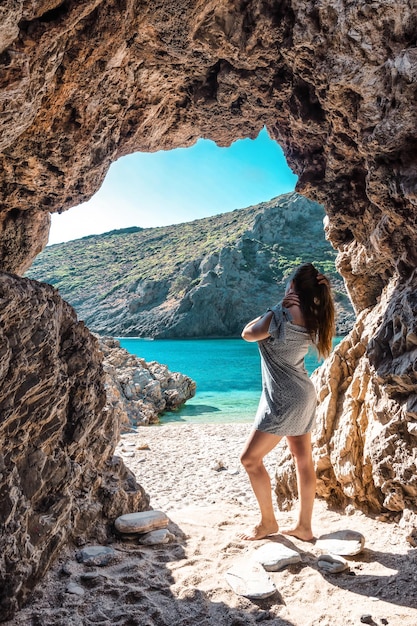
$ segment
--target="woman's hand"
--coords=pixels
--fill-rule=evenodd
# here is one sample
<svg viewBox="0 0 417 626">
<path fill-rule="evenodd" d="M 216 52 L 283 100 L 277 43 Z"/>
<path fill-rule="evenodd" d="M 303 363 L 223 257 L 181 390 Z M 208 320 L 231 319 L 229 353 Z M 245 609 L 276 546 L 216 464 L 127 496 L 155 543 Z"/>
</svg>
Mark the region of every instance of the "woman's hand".
<svg viewBox="0 0 417 626">
<path fill-rule="evenodd" d="M 316 277 L 316 279 L 319 285 L 324 284 L 328 286 L 329 286 L 329 282 L 326 276 L 320 273 L 318 273 Z"/>
<path fill-rule="evenodd" d="M 294 306 L 300 306 L 300 302 L 299 297 L 296 293 L 292 292 L 288 292 L 284 297 L 282 301 L 282 306 L 288 309 L 289 309 Z"/>
</svg>

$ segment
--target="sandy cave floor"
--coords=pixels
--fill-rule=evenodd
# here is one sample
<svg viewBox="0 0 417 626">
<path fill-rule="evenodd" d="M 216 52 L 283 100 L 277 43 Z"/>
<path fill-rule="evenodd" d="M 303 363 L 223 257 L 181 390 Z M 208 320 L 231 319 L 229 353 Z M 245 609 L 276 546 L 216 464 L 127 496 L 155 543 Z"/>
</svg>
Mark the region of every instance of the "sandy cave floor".
<svg viewBox="0 0 417 626">
<path fill-rule="evenodd" d="M 318 550 L 315 545 L 278 534 L 255 544 L 238 539 L 237 535 L 257 522 L 256 504 L 244 470 L 240 467 L 238 457 L 250 428 L 247 424 L 212 425 L 173 424 L 161 427 L 141 427 L 138 432 L 123 435 L 117 451 L 151 497 L 151 506 L 168 514 L 171 521 L 169 528 L 177 537 L 172 543 L 155 547 L 144 547 L 132 542 L 113 541 L 117 559 L 107 567 L 92 568 L 76 562 L 74 548 L 63 552 L 27 605 L 6 625 L 73 626 L 89 625 L 158 626 L 249 626 L 264 622 L 276 626 L 346 626 L 364 623 L 374 625 L 417 626 L 417 549 L 410 546 L 406 539 L 406 531 L 397 524 L 377 521 L 358 512 L 348 516 L 328 509 L 325 502 L 317 500 L 313 519 L 315 536 L 343 529 L 360 531 L 366 538 L 365 551 L 349 559 L 350 572 L 338 574 L 323 574 L 317 567 Z M 252 550 L 269 541 L 277 541 L 301 552 L 302 562 L 269 574 L 277 588 L 277 594 L 257 602 L 236 595 L 225 581 L 225 573 L 237 560 L 249 558 Z M 277 512 L 281 527 L 289 527 L 295 520 L 297 511 Z M 67 592 L 69 581 L 82 588 L 83 596 Z M 265 459 L 272 477 L 276 450 Z M 219 464 L 227 469 L 216 471 Z"/>
</svg>

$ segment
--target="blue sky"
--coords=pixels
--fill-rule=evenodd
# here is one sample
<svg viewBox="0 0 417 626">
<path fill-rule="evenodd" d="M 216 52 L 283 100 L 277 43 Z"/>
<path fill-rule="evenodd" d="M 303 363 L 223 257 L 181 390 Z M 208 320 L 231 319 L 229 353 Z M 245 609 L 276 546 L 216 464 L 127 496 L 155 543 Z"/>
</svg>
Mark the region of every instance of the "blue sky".
<svg viewBox="0 0 417 626">
<path fill-rule="evenodd" d="M 281 148 L 277 143 L 271 140 L 264 128 L 255 140 L 245 139 L 236 141 L 228 148 L 220 148 L 212 141 L 201 139 L 192 147 L 154 153 L 136 153 L 122 158 L 112 164 L 100 189 L 89 201 L 60 214 L 53 214 L 49 244 L 59 243 L 92 234 L 99 234 L 110 230 L 132 226 L 151 227 L 175 224 L 234 210 L 269 200 L 278 195 L 294 190 L 297 178 L 288 167 Z"/>
</svg>

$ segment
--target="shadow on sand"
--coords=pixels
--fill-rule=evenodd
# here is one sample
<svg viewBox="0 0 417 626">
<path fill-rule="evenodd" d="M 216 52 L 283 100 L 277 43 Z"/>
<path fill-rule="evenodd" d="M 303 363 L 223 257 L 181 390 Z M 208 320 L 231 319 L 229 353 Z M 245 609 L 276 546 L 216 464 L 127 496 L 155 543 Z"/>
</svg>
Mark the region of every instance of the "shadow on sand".
<svg viewBox="0 0 417 626">
<path fill-rule="evenodd" d="M 417 551 L 410 549 L 407 555 L 372 550 L 365 547 L 358 555 L 344 557 L 350 565 L 350 570 L 336 574 L 326 573 L 319 569 L 317 563 L 317 555 L 308 550 L 302 552 L 302 563 L 296 566 L 294 571 L 299 570 L 305 567 L 310 567 L 321 574 L 329 584 L 354 594 L 374 598 L 399 606 L 417 609 L 417 586 L 415 578 L 415 573 L 417 569 Z M 277 535 L 269 538 L 270 540 L 284 545 L 299 552 L 301 551 L 287 536 Z M 395 571 L 395 573 L 379 573 L 384 569 Z M 397 570 L 400 562 L 402 570 Z M 310 545 L 314 545 L 314 540 Z"/>
<path fill-rule="evenodd" d="M 219 573 L 219 587 L 206 594 L 203 581 L 193 566 L 193 559 L 187 559 L 186 550 L 187 538 L 178 526 L 171 521 L 168 529 L 176 535 L 176 542 L 168 545 L 149 547 L 139 545 L 133 541 L 123 542 L 116 540 L 111 544 L 118 557 L 108 566 L 92 568 L 77 562 L 75 556 L 76 548 L 63 553 L 33 594 L 29 603 L 10 621 L 4 622 L 5 626 L 60 626 L 64 625 L 79 626 L 188 626 L 254 626 L 265 621 L 272 626 L 297 626 L 278 615 L 282 602 L 279 592 L 267 599 L 256 603 L 235 595 Z M 180 570 L 180 582 L 174 578 L 171 569 Z M 74 583 L 81 591 L 68 592 L 70 583 Z M 224 603 L 225 594 L 230 602 Z"/>
</svg>

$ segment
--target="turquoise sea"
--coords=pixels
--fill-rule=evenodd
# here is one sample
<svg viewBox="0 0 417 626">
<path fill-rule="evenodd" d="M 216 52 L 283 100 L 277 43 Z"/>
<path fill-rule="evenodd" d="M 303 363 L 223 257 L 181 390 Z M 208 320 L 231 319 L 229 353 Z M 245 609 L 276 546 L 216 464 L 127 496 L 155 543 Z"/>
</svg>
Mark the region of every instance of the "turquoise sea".
<svg viewBox="0 0 417 626">
<path fill-rule="evenodd" d="M 156 361 L 166 365 L 172 371 L 177 371 L 187 375 L 197 383 L 196 395 L 177 411 L 164 414 L 161 419 L 161 423 L 176 422 L 199 423 L 224 423 L 251 422 L 255 414 L 261 389 L 260 362 L 257 344 L 245 342 L 241 339 L 203 339 L 181 340 L 149 340 L 133 338 L 118 338 L 122 347 L 131 353 L 144 358 L 147 362 Z M 312 352 L 306 356 L 306 367 L 310 375 L 319 364 L 316 355 Z"/>
</svg>

